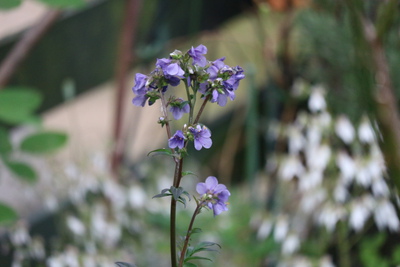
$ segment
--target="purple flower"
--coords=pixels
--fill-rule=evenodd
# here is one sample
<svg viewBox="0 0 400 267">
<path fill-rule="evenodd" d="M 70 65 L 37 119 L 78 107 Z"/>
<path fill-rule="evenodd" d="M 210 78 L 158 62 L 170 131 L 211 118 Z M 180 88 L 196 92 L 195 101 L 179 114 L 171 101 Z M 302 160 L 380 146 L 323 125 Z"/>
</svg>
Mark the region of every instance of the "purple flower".
<svg viewBox="0 0 400 267">
<path fill-rule="evenodd" d="M 178 130 L 169 140 L 169 146 L 170 148 L 174 148 L 179 147 L 177 148 L 182 149 L 184 147 L 184 143 L 186 139 L 187 138 L 183 135 L 182 131 Z"/>
<path fill-rule="evenodd" d="M 180 80 L 184 78 L 184 72 L 178 63 L 177 63 L 170 59 L 166 59 L 165 58 L 161 59 L 157 59 L 156 66 L 162 69 L 165 78 L 169 84 L 173 86 L 177 86 L 180 82 Z"/>
<path fill-rule="evenodd" d="M 170 103 L 170 113 L 171 111 L 175 120 L 179 120 L 183 115 L 185 113 L 189 113 L 190 109 L 190 104 L 189 106 L 188 102 L 183 102 L 183 99 L 179 98 Z"/>
<path fill-rule="evenodd" d="M 227 65 L 223 62 L 225 58 L 221 58 L 212 62 L 210 66 L 207 70 L 209 77 L 208 81 L 204 83 L 200 84 L 199 90 L 202 94 L 211 93 L 211 102 L 213 103 L 217 102 L 217 104 L 221 106 L 225 106 L 229 97 L 230 101 L 235 99 L 235 92 L 239 85 L 239 81 L 245 77 L 243 73 L 243 69 L 239 66 L 232 68 Z"/>
<path fill-rule="evenodd" d="M 195 48 L 192 47 L 188 52 L 189 56 L 193 58 L 193 65 L 196 64 L 202 67 L 205 67 L 207 64 L 208 63 L 204 55 L 205 54 L 207 53 L 207 49 L 204 45 L 200 45 Z"/>
<path fill-rule="evenodd" d="M 149 77 L 143 74 L 139 73 L 138 72 L 135 76 L 135 84 L 132 90 L 136 95 L 137 96 L 133 98 L 132 103 L 137 106 L 144 106 L 147 99 L 148 99 L 147 93 L 149 90 L 149 86 L 148 88 L 147 84 Z"/>
<path fill-rule="evenodd" d="M 229 198 L 230 194 L 225 185 L 219 184 L 217 178 L 212 176 L 209 176 L 204 183 L 198 183 L 196 187 L 196 191 L 202 196 L 201 200 L 204 205 L 213 210 L 214 216 L 218 215 L 222 212 L 228 210 L 227 206 L 227 202 Z"/>
<path fill-rule="evenodd" d="M 201 150 L 203 147 L 207 149 L 211 147 L 212 143 L 211 137 L 211 133 L 209 129 L 206 126 L 202 125 L 204 126 L 197 125 L 195 129 L 194 127 L 189 127 L 189 130 L 193 137 L 195 149 L 197 150 Z"/>
</svg>

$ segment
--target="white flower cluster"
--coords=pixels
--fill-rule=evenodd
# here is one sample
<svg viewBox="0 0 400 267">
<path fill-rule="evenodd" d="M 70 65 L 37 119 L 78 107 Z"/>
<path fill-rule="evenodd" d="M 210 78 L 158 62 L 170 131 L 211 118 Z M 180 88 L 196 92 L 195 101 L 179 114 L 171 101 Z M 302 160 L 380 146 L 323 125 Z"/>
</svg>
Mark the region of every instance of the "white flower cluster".
<svg viewBox="0 0 400 267">
<path fill-rule="evenodd" d="M 378 136 L 369 119 L 365 115 L 358 125 L 354 125 L 347 116 L 342 115 L 335 118 L 329 113 L 324 96 L 326 91 L 320 86 L 311 87 L 311 92 L 308 102 L 308 112 L 299 112 L 294 122 L 289 125 L 275 125 L 272 130 L 274 137 L 287 140 L 287 149 L 284 155 L 275 156 L 275 170 L 285 193 L 281 196 L 286 205 L 291 207 L 284 215 L 280 215 L 274 220 L 273 235 L 275 240 L 281 244 L 281 252 L 282 256 L 293 255 L 282 262 L 283 266 L 312 266 L 305 263 L 306 259 L 296 259 L 297 265 L 283 263 L 292 261 L 301 245 L 301 240 L 305 239 L 310 228 L 308 224 L 311 220 L 313 226 L 324 226 L 329 233 L 334 231 L 339 221 L 345 222 L 356 232 L 360 232 L 371 217 L 379 230 L 399 231 L 400 227 L 400 222 L 393 204 L 391 200 L 397 196 L 390 190 L 386 180 L 386 169 L 384 160 L 378 144 Z M 333 266 L 328 257 L 319 266 Z"/>
<path fill-rule="evenodd" d="M 62 209 L 57 200 L 48 206 L 50 211 L 55 213 L 62 218 L 62 231 L 68 238 L 62 241 L 48 251 L 44 250 L 45 244 L 42 237 L 32 237 L 27 223 L 19 222 L 9 233 L 11 246 L 15 249 L 12 267 L 21 267 L 31 260 L 36 260 L 50 267 L 90 267 L 115 266 L 114 262 L 121 258 L 127 261 L 134 262 L 133 258 L 139 255 L 125 251 L 121 248 L 130 247 L 142 252 L 144 248 L 142 244 L 137 244 L 134 235 L 142 235 L 146 227 L 143 214 L 160 214 L 164 216 L 169 211 L 167 201 L 165 206 L 159 201 L 152 201 L 140 183 L 133 181 L 127 184 L 115 181 L 109 178 L 102 180 L 96 172 L 104 173 L 102 166 L 95 166 L 91 171 L 83 170 L 74 164 L 68 164 L 65 169 L 65 178 L 63 182 L 67 197 L 73 207 L 72 209 Z M 164 180 L 161 176 L 152 192 L 158 192 L 164 188 Z"/>
</svg>

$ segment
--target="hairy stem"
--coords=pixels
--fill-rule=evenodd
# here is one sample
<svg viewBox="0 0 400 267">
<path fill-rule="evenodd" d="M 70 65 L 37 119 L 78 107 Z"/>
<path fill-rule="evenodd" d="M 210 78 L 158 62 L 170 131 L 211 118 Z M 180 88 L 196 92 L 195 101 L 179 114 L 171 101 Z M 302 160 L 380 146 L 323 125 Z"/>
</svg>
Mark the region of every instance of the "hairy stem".
<svg viewBox="0 0 400 267">
<path fill-rule="evenodd" d="M 189 103 L 190 108 L 189 119 L 189 125 L 193 124 L 192 123 L 193 118 L 194 102 L 192 102 L 192 98 L 190 93 L 189 86 L 187 82 L 187 80 L 184 80 L 185 87 L 187 96 Z"/>
<path fill-rule="evenodd" d="M 176 205 L 177 201 L 172 197 L 171 197 L 170 218 L 170 237 L 171 259 L 171 265 L 172 267 L 176 267 L 177 265 L 177 260 L 176 255 L 177 257 L 176 248 Z M 175 169 L 173 186 L 176 188 L 179 187 L 180 181 L 182 177 L 182 171 L 183 159 L 181 158 L 176 164 Z"/>
<path fill-rule="evenodd" d="M 197 124 L 200 119 L 200 117 L 207 103 L 210 100 L 211 96 L 212 95 L 208 95 L 204 100 L 205 101 L 201 104 L 203 105 L 201 106 L 199 111 L 194 121 L 194 124 Z"/>
<path fill-rule="evenodd" d="M 191 233 L 195 219 L 200 210 L 202 206 L 202 203 L 199 203 L 196 208 L 191 219 L 185 239 L 184 243 L 180 256 L 179 264 L 178 267 L 182 267 L 184 262 L 186 252 L 189 242 L 191 234 Z"/>
</svg>

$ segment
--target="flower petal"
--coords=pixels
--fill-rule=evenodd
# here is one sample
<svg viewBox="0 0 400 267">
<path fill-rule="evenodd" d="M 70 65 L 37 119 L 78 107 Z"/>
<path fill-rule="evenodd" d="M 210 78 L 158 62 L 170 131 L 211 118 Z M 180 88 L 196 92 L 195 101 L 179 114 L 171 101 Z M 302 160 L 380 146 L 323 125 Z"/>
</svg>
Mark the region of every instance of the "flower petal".
<svg viewBox="0 0 400 267">
<path fill-rule="evenodd" d="M 212 176 L 210 176 L 206 179 L 205 183 L 208 189 L 209 190 L 214 191 L 215 187 L 218 185 L 218 181 L 216 177 Z"/>
</svg>

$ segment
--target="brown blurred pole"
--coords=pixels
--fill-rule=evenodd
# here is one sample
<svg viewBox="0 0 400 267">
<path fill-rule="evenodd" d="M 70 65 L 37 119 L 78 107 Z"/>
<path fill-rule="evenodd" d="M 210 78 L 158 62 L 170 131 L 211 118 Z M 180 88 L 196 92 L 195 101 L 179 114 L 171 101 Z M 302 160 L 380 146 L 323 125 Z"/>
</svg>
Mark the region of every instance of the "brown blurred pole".
<svg viewBox="0 0 400 267">
<path fill-rule="evenodd" d="M 139 0 L 125 0 L 125 11 L 121 34 L 119 44 L 119 52 L 116 64 L 116 72 L 115 76 L 116 86 L 116 95 L 114 124 L 113 137 L 113 149 L 111 157 L 111 169 L 116 179 L 117 177 L 118 168 L 122 159 L 124 140 L 122 133 L 123 127 L 123 115 L 124 105 L 127 100 L 125 95 L 126 82 L 126 78 L 133 59 L 132 53 L 136 29 L 138 21 L 138 17 L 141 1 Z"/>
<path fill-rule="evenodd" d="M 394 93 L 394 89 L 390 75 L 389 63 L 388 63 L 382 40 L 379 39 L 376 29 L 373 24 L 365 19 L 362 19 L 365 35 L 367 43 L 370 45 L 375 71 L 375 78 L 376 84 L 375 97 L 375 101 L 377 109 L 377 116 L 378 122 L 383 139 L 381 145 L 382 149 L 388 169 L 389 175 L 397 188 L 398 192 L 400 192 L 400 119 L 398 111 L 397 99 Z"/>
<path fill-rule="evenodd" d="M 0 90 L 7 84 L 14 74 L 18 67 L 23 61 L 34 46 L 46 32 L 54 23 L 60 15 L 61 11 L 57 10 L 53 10 L 46 13 L 40 21 L 26 32 L 18 42 L 7 55 L 5 59 L 2 60 L 0 67 Z"/>
</svg>

